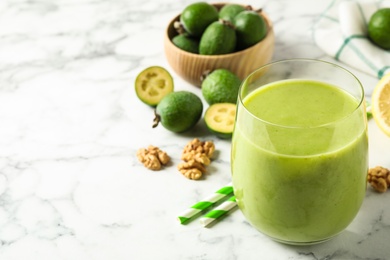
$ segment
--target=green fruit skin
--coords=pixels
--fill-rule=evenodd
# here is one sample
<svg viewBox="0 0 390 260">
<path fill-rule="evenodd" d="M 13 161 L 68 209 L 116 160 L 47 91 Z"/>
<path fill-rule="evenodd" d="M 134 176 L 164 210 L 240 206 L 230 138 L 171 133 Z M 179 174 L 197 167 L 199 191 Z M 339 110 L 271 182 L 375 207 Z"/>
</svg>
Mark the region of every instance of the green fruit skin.
<svg viewBox="0 0 390 260">
<path fill-rule="evenodd" d="M 156 112 L 160 117 L 160 122 L 167 130 L 178 133 L 183 132 L 189 130 L 194 127 L 201 117 L 202 116 L 203 106 L 201 99 L 196 95 L 191 92 L 185 91 L 175 91 L 177 92 L 172 92 L 165 96 L 156 107 Z"/>
<path fill-rule="evenodd" d="M 375 12 L 371 17 L 369 21 L 368 28 L 368 33 L 369 37 L 373 43 L 382 48 L 386 50 L 390 50 L 390 8 L 382 8 Z"/>
<path fill-rule="evenodd" d="M 219 14 L 219 18 L 232 23 L 234 22 L 234 17 L 239 13 L 246 10 L 242 5 L 236 4 L 226 4 L 220 9 Z"/>
<path fill-rule="evenodd" d="M 208 104 L 211 105 L 217 103 L 231 103 L 235 104 L 237 101 L 239 89 L 241 83 L 241 79 L 233 73 L 226 69 L 217 69 L 208 75 L 203 81 L 201 86 L 202 94 Z M 225 90 L 228 85 L 231 91 L 227 92 Z"/>
<path fill-rule="evenodd" d="M 195 39 L 189 37 L 183 34 L 181 34 L 172 38 L 172 41 L 174 45 L 183 50 L 189 52 L 198 54 L 199 52 L 199 41 Z"/>
<path fill-rule="evenodd" d="M 199 46 L 199 53 L 203 55 L 213 55 L 226 54 L 234 52 L 236 45 L 236 34 L 233 28 L 219 21 L 216 21 L 209 25 L 203 34 L 200 41 Z"/>
<path fill-rule="evenodd" d="M 212 5 L 205 2 L 198 2 L 189 5 L 184 9 L 180 16 L 180 21 L 184 27 L 187 32 L 192 36 L 196 37 L 200 37 L 208 26 L 213 22 L 218 20 L 218 11 L 215 6 Z"/>
<path fill-rule="evenodd" d="M 266 36 L 267 32 L 267 25 L 263 17 L 254 11 L 242 11 L 235 17 L 234 22 L 235 27 L 237 36 L 237 49 L 242 50 L 254 45 L 262 40 Z"/>
<path fill-rule="evenodd" d="M 215 131 L 207 125 L 207 124 L 206 122 L 207 128 L 208 126 L 209 131 L 218 137 L 222 139 L 231 139 L 232 137 L 232 133 L 223 133 Z"/>
</svg>

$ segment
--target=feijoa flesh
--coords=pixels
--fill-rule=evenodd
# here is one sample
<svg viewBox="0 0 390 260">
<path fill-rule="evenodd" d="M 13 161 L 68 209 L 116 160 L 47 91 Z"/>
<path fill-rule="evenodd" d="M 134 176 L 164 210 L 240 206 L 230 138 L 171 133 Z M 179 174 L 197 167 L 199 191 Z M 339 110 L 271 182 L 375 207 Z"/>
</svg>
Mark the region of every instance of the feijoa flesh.
<svg viewBox="0 0 390 260">
<path fill-rule="evenodd" d="M 153 107 L 157 105 L 164 96 L 173 91 L 174 87 L 173 79 L 169 72 L 165 68 L 158 66 L 152 66 L 147 68 L 140 72 L 136 78 L 135 83 L 135 90 L 138 97 L 141 101 Z"/>
<path fill-rule="evenodd" d="M 228 103 L 215 103 L 206 110 L 204 119 L 207 126 L 209 130 L 217 136 L 224 139 L 228 139 L 232 137 L 234 127 L 234 123 L 236 114 L 236 104 Z"/>
</svg>

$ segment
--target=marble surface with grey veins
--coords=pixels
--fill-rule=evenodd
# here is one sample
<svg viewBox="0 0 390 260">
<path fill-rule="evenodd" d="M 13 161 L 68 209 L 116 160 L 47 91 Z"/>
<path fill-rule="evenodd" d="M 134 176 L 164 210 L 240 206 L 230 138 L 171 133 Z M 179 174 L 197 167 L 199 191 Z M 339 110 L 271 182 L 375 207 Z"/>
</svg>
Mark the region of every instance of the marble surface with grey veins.
<svg viewBox="0 0 390 260">
<path fill-rule="evenodd" d="M 360 212 L 347 229 L 337 237 L 323 244 L 299 247 L 280 244 L 269 239 L 250 226 L 239 210 L 233 211 L 221 221 L 208 228 L 203 228 L 197 220 L 182 226 L 176 220 L 177 214 L 230 181 L 230 141 L 218 139 L 207 131 L 202 121 L 192 130 L 184 134 L 174 134 L 161 127 L 152 129 L 153 110 L 139 101 L 134 92 L 134 81 L 137 74 L 148 66 L 156 65 L 166 67 L 173 74 L 176 90 L 189 90 L 201 97 L 200 90 L 184 81 L 172 71 L 164 56 L 163 37 L 168 22 L 189 4 L 196 1 L 106 0 L 4 0 L 0 3 L 0 260 L 91 260 L 172 259 L 209 260 L 287 259 L 294 260 L 325 259 L 390 259 L 390 191 L 379 195 L 369 187 Z M 240 1 L 235 2 L 263 8 L 273 22 L 276 38 L 273 60 L 292 58 L 311 58 L 336 62 L 315 45 L 312 38 L 313 25 L 332 0 L 315 1 L 309 0 L 257 0 Z M 217 149 L 216 156 L 203 180 L 191 181 L 182 176 L 176 169 L 184 145 L 194 137 L 214 141 Z M 390 139 L 369 120 L 370 168 L 379 165 L 390 167 Z M 136 159 L 136 150 L 151 144 L 159 147 L 172 156 L 172 163 L 159 172 L 148 171 Z M 368 97 L 378 80 L 347 66 L 362 81 Z"/>
</svg>

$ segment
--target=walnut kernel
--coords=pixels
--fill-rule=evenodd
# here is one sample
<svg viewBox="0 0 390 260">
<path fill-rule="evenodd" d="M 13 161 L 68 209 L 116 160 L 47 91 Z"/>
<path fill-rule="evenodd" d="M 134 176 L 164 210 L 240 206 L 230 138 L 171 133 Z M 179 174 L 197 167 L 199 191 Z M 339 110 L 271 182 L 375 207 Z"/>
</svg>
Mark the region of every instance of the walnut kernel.
<svg viewBox="0 0 390 260">
<path fill-rule="evenodd" d="M 199 180 L 206 171 L 205 166 L 208 166 L 211 162 L 211 158 L 214 152 L 215 148 L 213 141 L 204 141 L 206 142 L 200 141 L 197 137 L 187 144 L 184 148 L 182 153 L 182 157 L 181 157 L 184 162 L 178 165 L 178 169 L 182 174 L 188 178 L 194 180 Z"/>
<path fill-rule="evenodd" d="M 147 148 L 149 149 L 142 148 L 137 151 L 137 157 L 140 162 L 143 163 L 145 167 L 151 170 L 160 170 L 162 167 L 162 165 L 166 165 L 170 160 L 170 158 L 167 153 L 161 150 L 157 147 L 151 145 Z"/>
<path fill-rule="evenodd" d="M 193 150 L 182 154 L 182 160 L 188 162 L 186 161 L 194 160 L 207 166 L 208 165 L 211 163 L 210 159 L 206 154 L 202 153 L 197 153 L 197 152 Z"/>
<path fill-rule="evenodd" d="M 376 191 L 382 193 L 386 192 L 388 188 L 390 185 L 390 170 L 386 168 L 379 166 L 377 166 L 368 170 L 367 180 Z"/>
<path fill-rule="evenodd" d="M 197 153 L 201 153 L 206 154 L 208 158 L 211 158 L 214 152 L 215 148 L 214 143 L 211 141 L 201 141 L 197 138 L 195 138 L 184 147 L 183 154 L 187 153 L 188 152 L 194 151 Z"/>
<path fill-rule="evenodd" d="M 193 180 L 197 180 L 201 178 L 204 172 L 205 173 L 206 171 L 205 166 L 201 163 L 198 162 L 194 160 L 189 160 L 191 161 L 180 163 L 177 168 L 180 172 L 186 177 Z"/>
</svg>

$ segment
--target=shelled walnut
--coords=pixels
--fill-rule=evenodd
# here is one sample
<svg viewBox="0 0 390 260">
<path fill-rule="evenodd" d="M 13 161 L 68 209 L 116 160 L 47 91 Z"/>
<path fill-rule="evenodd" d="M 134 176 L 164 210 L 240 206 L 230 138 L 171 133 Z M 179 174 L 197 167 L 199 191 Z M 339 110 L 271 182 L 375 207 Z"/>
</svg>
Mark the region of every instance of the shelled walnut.
<svg viewBox="0 0 390 260">
<path fill-rule="evenodd" d="M 183 151 L 183 155 L 189 152 L 195 151 L 193 152 L 197 153 L 201 153 L 204 154 L 209 158 L 211 158 L 215 150 L 215 146 L 213 142 L 211 141 L 201 141 L 197 138 L 195 138 L 184 147 Z"/>
<path fill-rule="evenodd" d="M 193 160 L 202 164 L 206 166 L 208 166 L 211 162 L 210 158 L 204 153 L 197 153 L 197 152 L 193 150 L 194 151 L 189 151 L 185 153 L 183 153 L 181 159 L 186 162 Z"/>
<path fill-rule="evenodd" d="M 206 171 L 205 166 L 208 166 L 211 162 L 211 158 L 215 150 L 214 142 L 210 141 L 201 141 L 197 138 L 195 138 L 185 146 L 182 153 L 182 157 L 181 157 L 184 162 L 179 164 L 177 168 L 184 176 L 188 178 L 193 180 L 197 180 L 201 178 Z"/>
<path fill-rule="evenodd" d="M 368 170 L 367 180 L 376 191 L 382 193 L 386 192 L 388 188 L 390 185 L 390 170 L 386 168 L 379 166 L 377 166 Z"/>
<path fill-rule="evenodd" d="M 161 150 L 157 147 L 150 145 L 147 149 L 143 148 L 142 148 L 137 151 L 137 157 L 140 162 L 144 164 L 145 167 L 151 170 L 155 170 L 156 171 L 161 169 L 163 165 L 167 165 L 170 160 L 170 158 L 167 153 Z"/>
<path fill-rule="evenodd" d="M 196 180 L 201 178 L 204 172 L 205 174 L 206 170 L 206 169 L 204 165 L 194 160 L 189 160 L 191 161 L 184 162 L 179 164 L 178 166 L 178 170 L 186 177 L 193 180 Z"/>
</svg>

